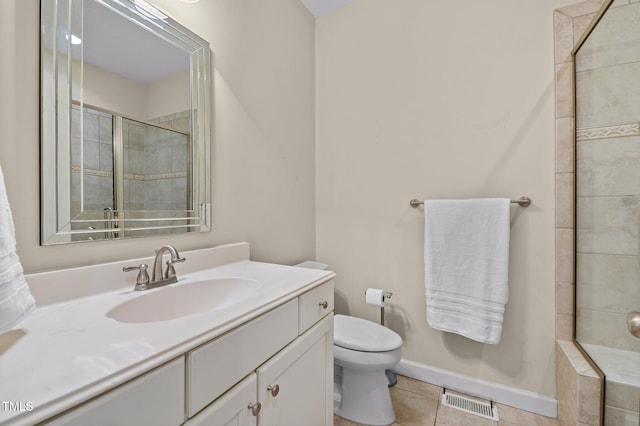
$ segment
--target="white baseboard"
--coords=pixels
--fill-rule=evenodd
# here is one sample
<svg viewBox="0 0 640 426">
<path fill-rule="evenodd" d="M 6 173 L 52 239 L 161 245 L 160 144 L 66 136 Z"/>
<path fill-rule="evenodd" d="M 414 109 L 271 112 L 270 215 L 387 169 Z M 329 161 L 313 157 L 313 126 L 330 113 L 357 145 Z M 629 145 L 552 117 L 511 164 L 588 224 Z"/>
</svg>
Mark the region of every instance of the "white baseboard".
<svg viewBox="0 0 640 426">
<path fill-rule="evenodd" d="M 557 399 L 548 396 L 466 376 L 408 360 L 403 359 L 393 370 L 399 374 L 418 380 L 470 395 L 482 398 L 523 410 L 553 418 L 557 418 Z"/>
</svg>

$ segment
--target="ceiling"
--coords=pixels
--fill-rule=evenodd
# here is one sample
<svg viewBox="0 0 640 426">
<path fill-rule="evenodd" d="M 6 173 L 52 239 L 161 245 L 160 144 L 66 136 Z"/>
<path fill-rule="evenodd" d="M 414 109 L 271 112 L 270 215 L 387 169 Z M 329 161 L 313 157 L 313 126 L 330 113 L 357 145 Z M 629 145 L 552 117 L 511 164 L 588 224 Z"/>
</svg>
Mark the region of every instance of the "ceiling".
<svg viewBox="0 0 640 426">
<path fill-rule="evenodd" d="M 300 0 L 315 17 L 319 17 L 320 16 L 338 9 L 354 1 L 355 0 Z"/>
<path fill-rule="evenodd" d="M 147 84 L 188 69 L 190 65 L 190 55 L 186 52 L 128 19 L 116 13 L 95 1 L 84 1 L 82 38 L 84 61 L 98 67 L 120 75 L 137 82 Z"/>
</svg>

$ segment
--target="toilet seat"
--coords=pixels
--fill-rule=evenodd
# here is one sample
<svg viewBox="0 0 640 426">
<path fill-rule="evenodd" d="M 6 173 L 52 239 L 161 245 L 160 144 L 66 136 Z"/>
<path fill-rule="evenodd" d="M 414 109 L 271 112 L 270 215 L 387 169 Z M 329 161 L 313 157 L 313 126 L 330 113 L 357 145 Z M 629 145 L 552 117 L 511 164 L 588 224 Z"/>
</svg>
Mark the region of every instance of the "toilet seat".
<svg viewBox="0 0 640 426">
<path fill-rule="evenodd" d="M 395 332 L 385 327 L 367 320 L 355 317 L 338 314 L 334 316 L 334 345 L 351 350 L 365 352 L 381 352 L 392 351 L 399 348 L 402 344 L 402 338 Z"/>
<path fill-rule="evenodd" d="M 358 371 L 382 371 L 395 367 L 401 359 L 402 353 L 400 348 L 391 351 L 379 352 L 368 352 L 346 349 L 336 345 L 334 348 L 334 360 L 336 365 Z"/>
</svg>

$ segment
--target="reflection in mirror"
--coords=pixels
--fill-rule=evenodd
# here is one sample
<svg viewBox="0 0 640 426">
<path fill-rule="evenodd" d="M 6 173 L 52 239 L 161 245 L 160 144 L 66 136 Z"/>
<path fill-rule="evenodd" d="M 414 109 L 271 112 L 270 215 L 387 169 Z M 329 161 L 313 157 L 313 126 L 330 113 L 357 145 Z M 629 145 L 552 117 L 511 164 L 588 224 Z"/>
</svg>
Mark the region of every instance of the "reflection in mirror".
<svg viewBox="0 0 640 426">
<path fill-rule="evenodd" d="M 47 244 L 209 230 L 209 119 L 210 91 L 209 48 L 206 42 L 143 1 L 115 0 L 42 0 L 41 68 L 42 106 L 41 182 L 42 192 L 42 243 Z"/>
</svg>

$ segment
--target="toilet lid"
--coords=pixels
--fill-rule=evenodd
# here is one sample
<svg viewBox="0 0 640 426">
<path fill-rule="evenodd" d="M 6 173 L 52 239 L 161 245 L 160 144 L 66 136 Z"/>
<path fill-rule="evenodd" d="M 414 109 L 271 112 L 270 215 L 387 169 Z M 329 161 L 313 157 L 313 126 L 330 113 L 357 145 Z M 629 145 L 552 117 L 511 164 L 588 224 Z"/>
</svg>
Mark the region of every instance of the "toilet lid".
<svg viewBox="0 0 640 426">
<path fill-rule="evenodd" d="M 402 338 L 395 332 L 383 326 L 364 319 L 339 314 L 334 316 L 334 344 L 344 348 L 354 350 L 366 352 L 379 352 L 395 350 L 402 345 Z"/>
</svg>

